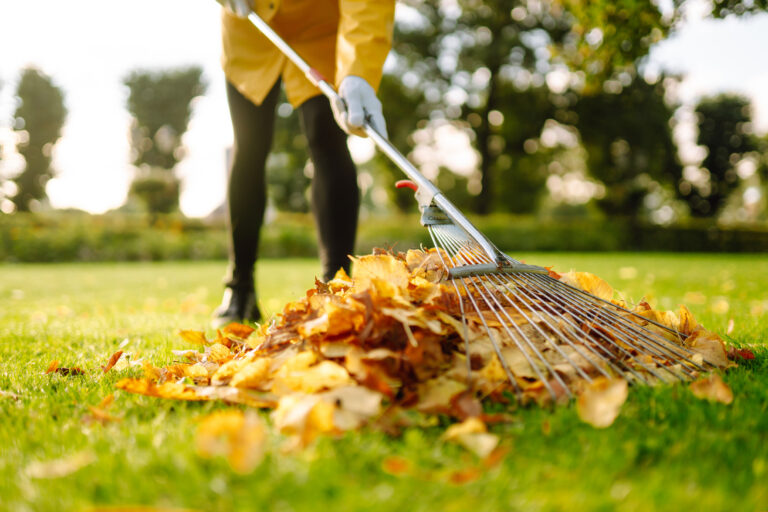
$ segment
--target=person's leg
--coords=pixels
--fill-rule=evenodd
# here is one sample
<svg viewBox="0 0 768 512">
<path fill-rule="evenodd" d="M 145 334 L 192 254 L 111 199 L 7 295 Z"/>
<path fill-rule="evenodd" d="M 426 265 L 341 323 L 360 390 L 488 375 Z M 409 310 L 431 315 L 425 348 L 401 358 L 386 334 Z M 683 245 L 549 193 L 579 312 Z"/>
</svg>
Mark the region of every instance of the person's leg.
<svg viewBox="0 0 768 512">
<path fill-rule="evenodd" d="M 266 187 L 265 170 L 266 160 L 272 144 L 275 110 L 280 88 L 279 80 L 261 105 L 257 106 L 244 96 L 231 84 L 227 82 L 226 91 L 234 135 L 227 192 L 229 245 L 229 266 L 224 297 L 221 305 L 214 313 L 214 324 L 223 325 L 231 321 L 258 321 L 260 314 L 256 302 L 254 280 L 254 267 L 258 254 L 258 242 L 266 204 Z"/>
<path fill-rule="evenodd" d="M 326 281 L 331 279 L 339 268 L 344 268 L 349 273 L 350 263 L 348 256 L 352 254 L 354 247 L 360 199 L 355 166 L 350 156 L 346 141 L 348 137 L 335 122 L 329 102 L 324 96 L 316 96 L 303 103 L 298 109 L 302 128 L 307 138 L 311 157 L 314 165 L 314 176 L 312 182 L 312 207 L 317 226 L 321 260 L 323 268 L 323 276 Z"/>
</svg>

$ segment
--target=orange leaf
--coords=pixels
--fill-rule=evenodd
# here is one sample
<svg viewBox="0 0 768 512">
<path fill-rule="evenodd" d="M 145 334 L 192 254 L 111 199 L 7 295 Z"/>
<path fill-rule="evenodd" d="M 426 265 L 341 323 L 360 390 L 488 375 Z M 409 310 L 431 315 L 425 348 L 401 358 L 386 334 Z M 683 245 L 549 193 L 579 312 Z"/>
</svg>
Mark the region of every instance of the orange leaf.
<svg viewBox="0 0 768 512">
<path fill-rule="evenodd" d="M 123 353 L 123 352 L 124 351 L 120 350 L 112 354 L 106 366 L 102 366 L 103 372 L 104 373 L 108 372 L 118 361 Z"/>
<path fill-rule="evenodd" d="M 479 479 L 482 474 L 481 470 L 477 468 L 467 468 L 469 469 L 459 470 L 455 471 L 450 474 L 449 479 L 451 483 L 459 485 L 470 483 Z"/>
<path fill-rule="evenodd" d="M 698 398 L 716 402 L 720 402 L 727 405 L 733 402 L 733 394 L 729 386 L 723 382 L 719 375 L 714 374 L 709 377 L 698 380 L 690 384 L 690 388 L 693 394 Z"/>
<path fill-rule="evenodd" d="M 383 471 L 391 475 L 396 476 L 405 475 L 409 473 L 411 469 L 411 462 L 403 457 L 395 456 L 388 456 L 383 460 L 381 465 Z"/>
<path fill-rule="evenodd" d="M 221 330 L 224 335 L 231 336 L 240 340 L 246 340 L 255 330 L 254 328 L 243 324 L 237 323 L 230 323 Z"/>
<path fill-rule="evenodd" d="M 56 371 L 58 369 L 59 365 L 59 361 L 57 360 L 53 360 L 49 365 L 45 373 L 45 374 L 49 374 Z"/>
</svg>

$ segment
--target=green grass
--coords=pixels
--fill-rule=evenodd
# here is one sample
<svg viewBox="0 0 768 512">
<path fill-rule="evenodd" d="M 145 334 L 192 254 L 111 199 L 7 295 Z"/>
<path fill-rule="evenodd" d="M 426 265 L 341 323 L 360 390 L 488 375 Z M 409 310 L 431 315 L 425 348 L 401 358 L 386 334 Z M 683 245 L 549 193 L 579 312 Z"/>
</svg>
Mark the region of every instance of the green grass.
<svg viewBox="0 0 768 512">
<path fill-rule="evenodd" d="M 440 443 L 441 427 L 411 428 L 395 439 L 376 432 L 352 432 L 339 439 L 323 439 L 300 455 L 282 455 L 276 435 L 265 462 L 250 475 L 235 475 L 223 460 L 199 459 L 193 448 L 196 419 L 225 405 L 166 401 L 118 392 L 110 410 L 123 420 L 105 425 L 83 423 L 82 416 L 110 392 L 121 374 L 112 372 L 102 376 L 98 367 L 127 339 L 126 351 L 137 352 L 158 364 L 172 361 L 171 349 L 184 348 L 176 330 L 206 328 L 209 313 L 219 299 L 224 263 L 0 265 L 0 390 L 17 394 L 19 398 L 0 397 L 0 510 L 80 510 L 99 505 L 147 505 L 208 510 L 474 510 L 768 510 L 768 353 L 758 349 L 756 359 L 728 372 L 725 379 L 736 395 L 731 406 L 697 401 L 683 385 L 633 389 L 617 421 L 601 431 L 580 422 L 572 405 L 552 411 L 536 407 L 512 409 L 514 422 L 493 428 L 508 451 L 504 461 L 463 486 L 449 482 L 451 472 L 479 465 L 475 457 L 457 446 Z M 702 324 L 723 334 L 732 320 L 731 342 L 763 344 L 768 338 L 768 259 L 760 255 L 518 254 L 530 263 L 595 272 L 635 301 L 644 297 L 659 307 L 672 309 L 684 301 Z M 312 260 L 263 261 L 258 272 L 263 309 L 271 314 L 309 288 L 320 267 Z M 80 454 L 91 462 L 72 474 L 56 478 L 34 478 L 31 465 Z M 382 461 L 391 455 L 406 457 L 415 469 L 406 476 L 393 476 L 381 470 Z M 52 359 L 88 370 L 85 376 L 44 375 Z"/>
</svg>

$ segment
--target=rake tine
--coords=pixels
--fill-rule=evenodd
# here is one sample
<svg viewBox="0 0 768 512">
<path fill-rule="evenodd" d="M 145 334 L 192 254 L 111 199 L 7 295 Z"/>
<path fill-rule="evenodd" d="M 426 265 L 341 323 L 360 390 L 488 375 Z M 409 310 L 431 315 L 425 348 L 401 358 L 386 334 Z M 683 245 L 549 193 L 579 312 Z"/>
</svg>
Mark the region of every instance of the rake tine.
<svg viewBox="0 0 768 512">
<path fill-rule="evenodd" d="M 598 307 L 594 309 L 603 319 L 609 320 L 615 327 L 620 328 L 617 324 L 621 324 L 623 332 L 631 331 L 643 339 L 645 339 L 657 346 L 667 354 L 662 357 L 674 359 L 682 359 L 699 370 L 706 371 L 703 367 L 690 359 L 687 355 L 693 355 L 693 352 L 684 347 L 676 345 L 660 335 L 648 329 L 614 313 L 614 312 L 603 307 Z M 565 283 L 560 283 L 567 287 L 566 293 L 560 295 L 573 297 L 574 301 L 584 304 L 592 305 L 589 300 L 594 297 L 580 290 L 576 289 Z M 626 309 L 595 297 L 594 298 L 611 305 L 618 309 L 632 313 L 639 318 L 644 319 L 644 317 L 637 315 Z M 678 332 L 665 326 L 662 326 L 668 331 L 679 336 Z M 710 361 L 705 362 L 714 368 L 714 366 Z M 569 290 L 574 290 L 581 293 L 575 293 Z M 650 322 L 655 325 L 657 322 Z"/>
<path fill-rule="evenodd" d="M 606 316 L 605 312 L 603 307 L 595 307 L 593 304 L 591 310 L 584 310 L 575 299 L 566 293 L 558 295 L 556 292 L 550 291 L 550 296 L 562 306 L 569 309 L 577 318 L 579 317 L 586 321 L 591 321 L 597 323 L 597 319 L 600 318 L 610 325 L 614 326 L 614 334 L 624 343 L 631 348 L 641 353 L 651 355 L 649 352 L 662 359 L 669 359 L 671 355 L 677 357 L 674 353 L 670 351 L 666 353 L 646 344 L 641 348 L 637 347 L 635 343 L 631 338 L 627 332 L 626 327 L 632 330 L 632 325 L 616 325 L 616 320 L 621 318 L 617 316 Z M 635 335 L 642 339 L 647 340 L 655 345 L 659 345 L 662 350 L 667 348 L 648 335 L 658 336 L 657 334 L 647 330 L 635 330 Z M 660 367 L 677 378 L 683 380 L 680 375 L 674 372 L 667 366 L 662 364 Z M 645 368 L 658 377 L 665 381 L 641 362 L 638 358 L 634 359 Z M 683 371 L 691 376 L 689 369 L 682 366 Z M 622 348 L 612 340 L 610 342 L 615 346 Z M 670 342 L 661 338 L 667 345 Z M 551 290 L 552 287 L 546 287 Z"/>
<path fill-rule="evenodd" d="M 522 287 L 518 287 L 523 295 L 518 295 L 514 288 L 509 288 L 508 283 L 512 282 L 513 277 L 506 275 L 507 283 L 498 275 L 490 275 L 494 281 L 523 302 L 528 304 L 530 310 L 556 333 L 583 358 L 606 377 L 611 377 L 604 369 L 583 353 L 579 347 L 573 343 L 567 333 L 554 324 L 545 316 L 540 314 L 534 306 L 534 301 Z M 560 355 L 564 357 L 578 373 L 588 381 L 592 380 L 579 366 L 575 364 L 569 356 L 540 329 L 520 307 L 505 294 L 502 294 L 509 303 L 513 307 L 541 334 Z M 548 309 L 552 315 L 561 319 L 571 326 L 571 336 L 578 342 L 586 342 L 587 338 L 583 333 L 581 338 L 577 335 L 578 329 L 568 318 L 559 314 L 547 303 L 542 301 L 538 306 Z M 622 369 L 617 366 L 608 358 L 597 352 L 593 347 L 593 343 L 584 343 L 585 348 L 601 361 L 618 373 L 623 373 Z M 636 372 L 632 367 L 625 364 L 626 369 L 642 382 L 648 382 L 645 378 Z M 611 355 L 607 350 L 599 344 L 595 344 L 601 351 Z M 598 334 L 605 338 L 609 342 L 613 341 L 597 330 Z M 650 368 L 645 368 L 659 378 Z M 624 351 L 626 355 L 630 354 Z"/>
<path fill-rule="evenodd" d="M 522 396 L 522 391 L 519 385 L 513 375 L 501 353 L 500 347 L 493 333 L 487 324 L 475 300 L 469 291 L 465 282 L 462 281 L 465 291 L 473 306 L 478 313 L 482 323 L 488 335 L 492 345 L 502 367 L 508 379 L 513 386 L 519 400 Z M 441 233 L 434 229 L 435 238 L 440 239 Z M 452 261 L 451 266 L 445 268 L 451 268 L 455 266 Z M 470 354 L 467 350 L 467 358 L 469 359 Z M 433 231 L 432 227 L 430 227 L 429 232 Z M 442 246 L 436 243 L 437 248 Z"/>
<path fill-rule="evenodd" d="M 624 348 L 600 330 L 596 330 L 595 334 L 604 341 L 615 348 L 628 358 L 634 360 L 648 372 L 660 380 L 666 382 L 667 380 L 656 372 L 653 368 L 647 366 Z M 612 355 L 608 349 L 602 345 L 593 341 L 590 344 L 588 335 L 579 329 L 578 325 L 564 315 L 558 315 L 576 332 L 582 332 L 583 339 L 588 348 L 593 345 L 610 356 Z M 647 379 L 636 371 L 633 367 L 620 359 L 616 362 L 620 364 L 642 382 L 648 383 Z M 546 302 L 542 300 L 541 307 L 552 308 L 552 306 Z M 549 296 L 557 302 L 557 297 L 552 297 L 548 292 L 538 289 Z M 620 373 L 623 373 L 622 369 L 612 365 L 612 367 Z M 525 288 L 521 286 L 520 288 L 522 293 L 526 293 Z M 522 284 L 517 281 L 521 277 L 515 276 L 517 284 Z"/>
<path fill-rule="evenodd" d="M 464 306 L 464 301 L 459 290 L 458 286 L 454 280 L 451 280 L 455 290 L 459 303 L 459 307 L 461 315 L 464 338 L 465 349 L 467 368 L 467 383 L 470 388 L 472 388 L 472 372 L 469 342 L 469 335 Z M 450 268 L 444 259 L 440 249 L 437 253 L 443 267 L 447 269 Z M 435 247 L 439 247 L 435 239 L 435 235 L 433 229 L 427 229 L 430 236 Z"/>
<path fill-rule="evenodd" d="M 486 294 L 481 290 L 476 281 L 469 278 L 461 278 L 465 287 L 467 286 L 466 282 L 469 280 L 507 333 L 517 346 L 531 367 L 547 388 L 552 396 L 553 400 L 556 400 L 556 394 L 549 384 L 546 378 L 541 372 L 528 353 L 518 340 L 514 333 L 502 319 L 497 308 L 507 317 L 519 335 L 547 369 L 563 388 L 570 398 L 572 394 L 569 388 L 529 339 L 512 320 L 495 297 L 490 291 L 482 280 L 479 280 L 485 290 Z M 476 308 L 477 312 L 485 324 L 481 309 Z M 457 254 L 456 257 L 468 262 L 463 255 Z M 496 304 L 496 309 L 489 300 L 489 296 Z M 584 377 L 590 380 L 588 376 L 584 375 Z M 448 240 L 447 245 L 451 245 Z"/>
</svg>

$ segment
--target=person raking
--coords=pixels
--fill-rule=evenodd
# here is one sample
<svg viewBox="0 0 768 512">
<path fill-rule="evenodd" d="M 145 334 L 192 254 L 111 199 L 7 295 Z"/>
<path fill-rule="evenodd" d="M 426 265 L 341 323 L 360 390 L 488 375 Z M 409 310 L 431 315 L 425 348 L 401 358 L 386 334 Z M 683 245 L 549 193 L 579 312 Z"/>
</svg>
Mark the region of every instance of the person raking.
<svg viewBox="0 0 768 512">
<path fill-rule="evenodd" d="M 327 282 L 341 267 L 349 272 L 349 257 L 354 248 L 359 208 L 359 194 L 356 171 L 346 143 L 347 134 L 365 136 L 363 125 L 366 118 L 379 133 L 387 135 L 380 102 L 376 96 L 385 59 L 391 47 L 394 16 L 394 0 L 255 0 L 250 7 L 266 21 L 307 61 L 335 84 L 342 101 L 332 105 L 273 44 L 245 19 L 224 8 L 222 16 L 223 65 L 227 96 L 234 136 L 227 190 L 228 210 L 229 260 L 222 303 L 213 313 L 212 326 L 218 327 L 237 321 L 256 322 L 261 318 L 254 279 L 254 269 L 258 257 L 259 239 L 266 203 L 265 165 L 272 143 L 276 104 L 282 86 L 288 100 L 298 112 L 314 169 L 311 187 L 311 207 L 315 220 L 323 278 Z"/>
</svg>

